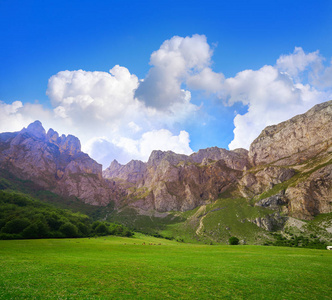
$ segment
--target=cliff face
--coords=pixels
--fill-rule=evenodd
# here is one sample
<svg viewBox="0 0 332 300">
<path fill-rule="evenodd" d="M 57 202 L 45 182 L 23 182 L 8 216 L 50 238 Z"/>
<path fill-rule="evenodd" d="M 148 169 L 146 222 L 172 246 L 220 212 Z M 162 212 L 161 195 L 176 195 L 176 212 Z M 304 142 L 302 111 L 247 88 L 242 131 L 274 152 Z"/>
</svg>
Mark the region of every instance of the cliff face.
<svg viewBox="0 0 332 300">
<path fill-rule="evenodd" d="M 147 163 L 132 161 L 124 166 L 115 161 L 102 174 L 107 178 L 121 180 L 121 184 L 127 191 L 126 199 L 121 205 L 128 205 L 145 210 L 153 209 L 162 212 L 173 210 L 183 211 L 188 210 L 215 200 L 226 192 L 228 197 L 243 197 L 258 205 L 283 212 L 298 218 L 309 219 L 318 214 L 332 212 L 332 182 L 331 177 L 332 129 L 332 100 L 315 106 L 305 114 L 299 115 L 285 122 L 265 128 L 260 135 L 252 144 L 249 152 L 244 149 L 238 149 L 231 151 L 215 147 L 201 150 L 189 156 L 176 154 L 170 151 L 153 151 Z"/>
<path fill-rule="evenodd" d="M 44 188 L 65 196 L 75 196 L 87 203 L 98 205 L 103 205 L 108 204 L 112 196 L 113 192 L 102 178 L 102 166 L 81 151 L 80 141 L 75 137 L 71 135 L 66 136 L 64 135 L 60 136 L 52 128 L 46 133 L 40 121 L 36 121 L 20 132 L 12 133 L 6 133 L 0 134 L 0 167 L 4 168 L 22 179 L 26 179 L 31 180 Z"/>
<path fill-rule="evenodd" d="M 224 192 L 235 182 L 240 178 L 242 171 L 250 166 L 246 150 L 229 151 L 215 147 L 202 150 L 189 156 L 177 154 L 171 151 L 153 151 L 147 163 L 132 161 L 123 166 L 115 161 L 103 173 L 104 177 L 121 179 L 132 184 L 131 189 L 127 189 L 128 193 L 127 198 L 131 205 L 146 210 L 153 209 L 162 212 L 174 210 L 183 211 L 191 209 L 217 198 L 219 194 Z"/>
<path fill-rule="evenodd" d="M 253 165 L 261 165 L 273 163 L 276 165 L 287 165 L 298 164 L 316 156 L 322 152 L 332 152 L 332 132 L 331 128 L 332 112 L 332 101 L 329 101 L 315 106 L 304 114 L 296 116 L 289 120 L 276 125 L 266 127 L 255 141 L 250 145 L 249 158 Z"/>
<path fill-rule="evenodd" d="M 292 177 L 291 183 L 283 187 L 287 204 L 284 210 L 288 215 L 303 219 L 310 219 L 314 216 L 321 213 L 327 213 L 332 211 L 332 182 L 331 178 L 332 146 L 332 100 L 324 103 L 317 105 L 304 114 L 296 116 L 289 120 L 276 125 L 265 128 L 257 139 L 250 145 L 249 158 L 251 163 L 259 168 L 267 164 L 271 165 L 275 168 L 288 170 L 286 173 L 286 181 Z M 257 172 L 255 182 L 261 182 L 257 177 Z M 287 174 L 292 171 L 295 174 Z"/>
</svg>

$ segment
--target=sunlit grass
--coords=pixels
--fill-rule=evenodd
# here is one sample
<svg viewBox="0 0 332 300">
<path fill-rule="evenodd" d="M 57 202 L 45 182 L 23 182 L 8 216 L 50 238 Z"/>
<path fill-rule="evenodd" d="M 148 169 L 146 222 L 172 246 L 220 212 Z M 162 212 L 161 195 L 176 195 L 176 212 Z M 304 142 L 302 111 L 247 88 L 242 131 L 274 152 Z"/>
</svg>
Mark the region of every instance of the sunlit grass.
<svg viewBox="0 0 332 300">
<path fill-rule="evenodd" d="M 332 292 L 331 274 L 332 270 L 332 253 L 326 250 L 301 249 L 291 248 L 255 246 L 220 246 L 192 245 L 140 235 L 135 238 L 108 237 L 104 238 L 77 239 L 0 241 L 0 299 L 168 299 L 172 298 L 187 299 L 209 299 L 214 298 L 237 299 L 330 299 Z"/>
</svg>

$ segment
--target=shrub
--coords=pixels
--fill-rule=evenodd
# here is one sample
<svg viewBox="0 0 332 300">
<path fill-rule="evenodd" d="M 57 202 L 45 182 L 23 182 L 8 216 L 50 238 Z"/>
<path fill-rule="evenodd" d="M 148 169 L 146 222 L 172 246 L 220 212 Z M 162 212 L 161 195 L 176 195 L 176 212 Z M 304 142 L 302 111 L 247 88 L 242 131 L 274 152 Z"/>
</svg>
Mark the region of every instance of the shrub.
<svg viewBox="0 0 332 300">
<path fill-rule="evenodd" d="M 232 245 L 238 245 L 239 243 L 239 239 L 236 237 L 233 236 L 229 238 L 229 244 Z"/>
</svg>

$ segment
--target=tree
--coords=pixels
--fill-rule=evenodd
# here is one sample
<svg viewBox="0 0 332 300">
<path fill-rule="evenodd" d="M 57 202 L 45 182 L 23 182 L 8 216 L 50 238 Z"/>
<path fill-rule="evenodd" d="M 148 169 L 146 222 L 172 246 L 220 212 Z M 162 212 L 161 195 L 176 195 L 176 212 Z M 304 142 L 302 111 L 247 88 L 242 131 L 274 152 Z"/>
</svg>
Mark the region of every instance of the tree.
<svg viewBox="0 0 332 300">
<path fill-rule="evenodd" d="M 239 243 L 239 239 L 236 237 L 233 236 L 229 238 L 229 244 L 232 245 L 238 245 Z"/>
<path fill-rule="evenodd" d="M 5 233 L 13 234 L 17 234 L 21 233 L 24 229 L 30 225 L 30 221 L 26 219 L 13 219 L 5 224 L 1 231 Z"/>
<path fill-rule="evenodd" d="M 68 222 L 60 226 L 59 230 L 66 236 L 64 237 L 77 237 L 78 235 L 78 230 L 76 226 L 71 223 Z"/>
<path fill-rule="evenodd" d="M 100 223 L 95 229 L 95 233 L 102 235 L 107 235 L 109 233 L 108 230 L 107 225 L 106 227 L 105 223 Z"/>
</svg>

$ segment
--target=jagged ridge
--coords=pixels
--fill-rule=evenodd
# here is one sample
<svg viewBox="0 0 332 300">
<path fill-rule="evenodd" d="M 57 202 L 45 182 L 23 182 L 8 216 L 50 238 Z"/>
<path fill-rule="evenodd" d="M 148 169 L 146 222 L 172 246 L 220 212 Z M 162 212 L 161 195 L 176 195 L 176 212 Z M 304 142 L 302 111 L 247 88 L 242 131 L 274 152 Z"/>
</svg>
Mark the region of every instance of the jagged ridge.
<svg viewBox="0 0 332 300">
<path fill-rule="evenodd" d="M 285 122 L 265 128 L 257 139 L 251 144 L 249 153 L 246 149 L 238 149 L 231 151 L 215 147 L 201 150 L 189 156 L 176 154 L 171 151 L 153 151 L 147 163 L 139 161 L 132 161 L 124 166 L 115 161 L 103 173 L 103 177 L 115 180 L 121 180 L 120 185 L 127 189 L 127 195 L 125 200 L 122 204 L 146 210 L 152 209 L 163 212 L 172 210 L 185 211 L 215 201 L 221 193 L 232 191 L 233 196 L 241 196 L 253 202 L 263 200 L 265 207 L 275 209 L 298 218 L 309 219 L 318 214 L 332 212 L 331 171 L 332 133 L 330 129 L 332 124 L 332 100 L 314 107 L 306 113 L 295 117 Z M 267 203 L 276 203 L 270 201 L 268 197 L 277 197 L 282 192 L 282 199 L 277 207 Z"/>
</svg>

